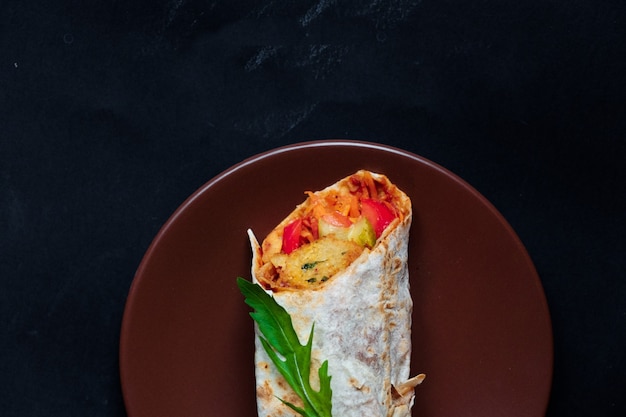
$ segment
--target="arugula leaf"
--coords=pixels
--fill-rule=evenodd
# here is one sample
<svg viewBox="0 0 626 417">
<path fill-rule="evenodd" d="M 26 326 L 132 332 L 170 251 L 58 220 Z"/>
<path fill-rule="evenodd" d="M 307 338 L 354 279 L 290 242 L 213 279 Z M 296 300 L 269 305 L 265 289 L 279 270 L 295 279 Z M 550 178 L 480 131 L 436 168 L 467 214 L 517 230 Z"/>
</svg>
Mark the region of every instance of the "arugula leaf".
<svg viewBox="0 0 626 417">
<path fill-rule="evenodd" d="M 285 309 L 276 302 L 274 298 L 265 292 L 261 286 L 239 277 L 236 283 L 245 298 L 245 302 L 256 311 L 249 313 L 258 326 L 261 333 L 260 340 L 268 355 L 281 374 L 304 403 L 304 409 L 279 398 L 286 405 L 304 417 L 332 417 L 331 408 L 332 391 L 330 385 L 331 376 L 328 375 L 328 361 L 324 361 L 318 371 L 320 386 L 319 391 L 314 390 L 310 384 L 311 356 L 314 327 L 313 325 L 306 345 L 302 345 L 294 329 L 290 315 Z"/>
</svg>

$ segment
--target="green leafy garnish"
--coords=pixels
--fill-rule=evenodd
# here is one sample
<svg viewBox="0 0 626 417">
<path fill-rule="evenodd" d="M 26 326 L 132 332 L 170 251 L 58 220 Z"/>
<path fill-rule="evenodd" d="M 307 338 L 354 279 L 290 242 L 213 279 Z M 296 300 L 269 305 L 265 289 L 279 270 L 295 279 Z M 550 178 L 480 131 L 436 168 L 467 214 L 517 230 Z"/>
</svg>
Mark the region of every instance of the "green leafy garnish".
<svg viewBox="0 0 626 417">
<path fill-rule="evenodd" d="M 332 391 L 330 385 L 331 378 L 328 374 L 328 361 L 324 361 L 318 371 L 320 386 L 319 391 L 314 390 L 310 384 L 311 355 L 314 326 L 312 327 L 306 345 L 302 345 L 294 329 L 289 313 L 258 285 L 242 278 L 237 278 L 237 285 L 245 298 L 245 302 L 256 311 L 249 313 L 258 326 L 261 333 L 260 340 L 265 350 L 279 371 L 303 402 L 304 408 L 299 407 L 280 398 L 278 399 L 304 417 L 332 417 L 331 408 Z"/>
</svg>

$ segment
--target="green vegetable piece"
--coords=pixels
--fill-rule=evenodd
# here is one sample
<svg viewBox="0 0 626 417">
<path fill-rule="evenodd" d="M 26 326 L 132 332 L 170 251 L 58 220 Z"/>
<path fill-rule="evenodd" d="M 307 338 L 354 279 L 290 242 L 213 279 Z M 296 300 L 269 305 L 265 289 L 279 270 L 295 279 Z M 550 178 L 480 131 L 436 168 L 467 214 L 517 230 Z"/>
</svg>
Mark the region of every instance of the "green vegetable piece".
<svg viewBox="0 0 626 417">
<path fill-rule="evenodd" d="M 367 246 L 371 248 L 375 245 L 376 241 L 376 235 L 375 230 L 369 221 L 365 217 L 361 217 L 358 221 L 351 226 L 348 234 L 348 238 L 362 246 Z"/>
<path fill-rule="evenodd" d="M 348 227 L 335 226 L 328 223 L 323 218 L 319 220 L 319 236 L 322 237 L 333 235 L 337 238 L 343 240 L 348 240 L 353 241 L 362 246 L 373 247 L 376 242 L 376 231 L 368 219 L 364 217 L 360 217 L 355 223 Z"/>
<path fill-rule="evenodd" d="M 328 375 L 328 361 L 324 361 L 318 371 L 320 386 L 319 391 L 315 391 L 310 384 L 311 355 L 314 326 L 312 327 L 306 345 L 302 345 L 294 328 L 289 313 L 258 285 L 239 277 L 237 284 L 248 305 L 254 309 L 250 314 L 258 326 L 261 333 L 260 340 L 268 355 L 281 374 L 304 403 L 304 409 L 279 398 L 286 405 L 304 417 L 332 417 L 332 391 L 330 385 L 331 376 Z"/>
</svg>

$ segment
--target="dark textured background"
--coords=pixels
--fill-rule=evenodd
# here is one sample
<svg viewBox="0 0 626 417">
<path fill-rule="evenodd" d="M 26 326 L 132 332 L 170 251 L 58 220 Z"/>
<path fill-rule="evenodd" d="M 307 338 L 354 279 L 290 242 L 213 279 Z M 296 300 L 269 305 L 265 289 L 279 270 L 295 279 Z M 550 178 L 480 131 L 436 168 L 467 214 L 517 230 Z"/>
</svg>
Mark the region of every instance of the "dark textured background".
<svg viewBox="0 0 626 417">
<path fill-rule="evenodd" d="M 209 179 L 243 159 L 274 147 L 312 139 L 341 138 L 373 141 L 400 147 L 435 161 L 467 180 L 498 208 L 523 240 L 540 274 L 551 311 L 555 342 L 554 385 L 547 416 L 624 416 L 626 384 L 626 209 L 624 165 L 626 158 L 626 7 L 624 1 L 475 0 L 264 1 L 133 0 L 31 1 L 3 0 L 0 4 L 0 411 L 1 416 L 125 416 L 118 371 L 118 348 L 121 319 L 128 290 L 141 257 L 158 230 L 183 200 Z"/>
</svg>

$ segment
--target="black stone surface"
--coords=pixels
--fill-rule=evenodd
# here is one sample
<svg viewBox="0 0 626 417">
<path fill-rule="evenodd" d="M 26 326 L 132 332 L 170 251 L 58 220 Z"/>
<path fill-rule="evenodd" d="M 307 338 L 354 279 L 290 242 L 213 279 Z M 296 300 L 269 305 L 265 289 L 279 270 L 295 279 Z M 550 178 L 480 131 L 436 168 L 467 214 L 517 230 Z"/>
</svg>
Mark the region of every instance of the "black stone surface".
<svg viewBox="0 0 626 417">
<path fill-rule="evenodd" d="M 158 230 L 183 200 L 215 175 L 247 157 L 278 146 L 315 139 L 340 138 L 373 141 L 399 147 L 431 159 L 459 175 L 487 197 L 512 225 L 526 246 L 540 274 L 551 311 L 555 341 L 554 384 L 546 416 L 626 416 L 626 193 L 624 167 L 626 160 L 626 2 L 595 0 L 460 1 L 440 0 L 299 1 L 101 0 L 29 1 L 3 0 L 0 4 L 0 411 L 1 416 L 125 416 L 118 371 L 118 342 L 125 299 L 139 261 Z"/>
</svg>

